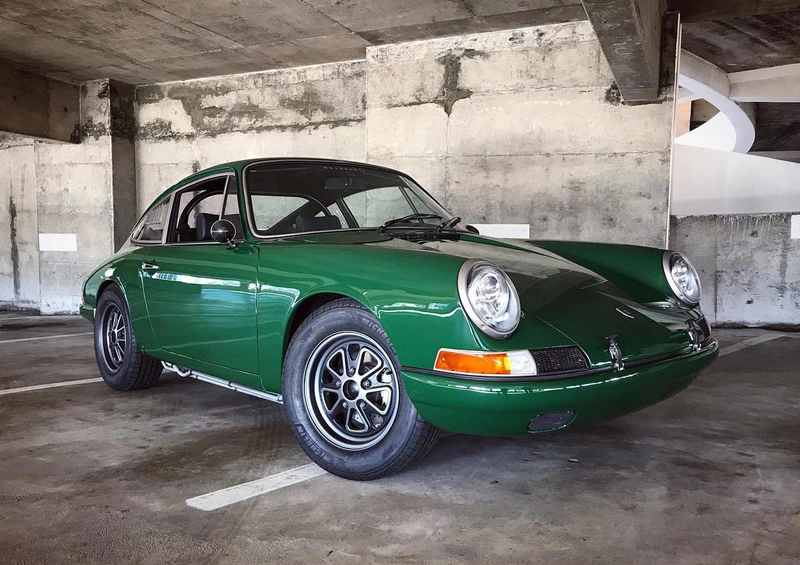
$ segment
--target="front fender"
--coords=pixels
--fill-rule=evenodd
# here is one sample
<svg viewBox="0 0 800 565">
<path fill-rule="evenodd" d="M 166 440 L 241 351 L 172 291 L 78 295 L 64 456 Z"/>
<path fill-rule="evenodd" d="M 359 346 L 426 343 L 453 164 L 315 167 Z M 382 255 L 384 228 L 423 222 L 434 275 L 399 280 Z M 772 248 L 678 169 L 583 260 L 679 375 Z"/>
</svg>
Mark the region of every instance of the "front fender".
<svg viewBox="0 0 800 565">
<path fill-rule="evenodd" d="M 376 316 L 387 333 L 403 366 L 432 369 L 439 349 L 498 351 L 530 348 L 534 343 L 546 347 L 571 344 L 564 336 L 534 316 L 525 316 L 515 334 L 505 341 L 494 340 L 480 332 L 467 318 L 460 305 L 457 288 L 458 271 L 466 258 L 441 254 L 359 246 L 287 245 L 271 245 L 261 255 L 260 276 L 262 283 L 258 299 L 260 352 L 262 363 L 262 383 L 267 390 L 278 391 L 285 345 L 292 318 L 302 303 L 320 294 L 335 294 L 355 299 Z"/>
</svg>

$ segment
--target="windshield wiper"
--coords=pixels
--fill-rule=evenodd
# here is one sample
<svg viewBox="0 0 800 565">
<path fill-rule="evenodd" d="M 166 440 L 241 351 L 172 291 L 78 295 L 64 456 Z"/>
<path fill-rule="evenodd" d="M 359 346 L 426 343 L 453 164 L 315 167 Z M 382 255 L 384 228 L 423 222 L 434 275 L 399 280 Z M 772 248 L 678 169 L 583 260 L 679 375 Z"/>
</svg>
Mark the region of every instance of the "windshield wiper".
<svg viewBox="0 0 800 565">
<path fill-rule="evenodd" d="M 404 223 L 408 223 L 414 220 L 419 220 L 421 225 L 421 220 L 434 219 L 442 220 L 444 218 L 438 214 L 428 213 L 414 213 L 398 218 L 390 219 L 382 224 L 379 228 L 379 233 L 384 233 L 385 229 L 393 225 Z"/>
<path fill-rule="evenodd" d="M 463 220 L 459 217 L 455 216 L 448 220 L 444 221 L 438 226 L 437 231 L 441 231 L 445 229 L 451 229 L 455 227 L 459 223 Z"/>
</svg>

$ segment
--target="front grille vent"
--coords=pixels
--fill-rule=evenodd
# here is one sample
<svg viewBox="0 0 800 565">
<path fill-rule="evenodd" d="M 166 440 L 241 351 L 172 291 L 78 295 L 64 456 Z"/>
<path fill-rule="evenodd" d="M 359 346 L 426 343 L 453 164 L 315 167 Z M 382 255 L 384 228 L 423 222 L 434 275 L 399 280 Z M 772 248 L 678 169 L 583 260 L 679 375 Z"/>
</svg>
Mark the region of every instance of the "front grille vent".
<svg viewBox="0 0 800 565">
<path fill-rule="evenodd" d="M 581 370 L 588 368 L 588 361 L 579 347 L 560 347 L 551 349 L 539 350 L 535 350 L 531 352 L 537 367 L 537 371 L 539 375 L 543 375 Z"/>
</svg>

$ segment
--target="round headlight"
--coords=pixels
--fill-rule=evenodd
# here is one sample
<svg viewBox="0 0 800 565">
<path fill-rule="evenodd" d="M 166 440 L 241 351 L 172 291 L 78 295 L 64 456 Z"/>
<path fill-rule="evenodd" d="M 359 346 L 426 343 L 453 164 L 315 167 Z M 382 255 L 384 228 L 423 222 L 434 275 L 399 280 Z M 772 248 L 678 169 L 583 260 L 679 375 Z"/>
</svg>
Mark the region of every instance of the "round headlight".
<svg viewBox="0 0 800 565">
<path fill-rule="evenodd" d="M 501 269 L 485 261 L 469 260 L 460 269 L 458 280 L 459 295 L 462 307 L 471 321 L 488 336 L 497 339 L 505 339 L 515 331 L 519 323 L 521 312 L 519 298 L 513 283 Z"/>
<path fill-rule="evenodd" d="M 701 296 L 701 286 L 699 277 L 695 269 L 688 260 L 681 253 L 670 251 L 665 251 L 663 258 L 663 265 L 666 278 L 671 288 L 679 300 L 689 305 L 693 306 L 698 304 Z"/>
</svg>

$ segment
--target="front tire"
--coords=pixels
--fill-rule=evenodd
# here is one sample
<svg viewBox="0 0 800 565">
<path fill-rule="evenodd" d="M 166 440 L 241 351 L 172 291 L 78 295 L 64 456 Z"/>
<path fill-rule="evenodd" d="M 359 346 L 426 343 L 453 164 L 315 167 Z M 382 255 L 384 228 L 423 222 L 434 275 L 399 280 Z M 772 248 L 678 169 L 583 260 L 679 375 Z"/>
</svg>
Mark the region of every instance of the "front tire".
<svg viewBox="0 0 800 565">
<path fill-rule="evenodd" d="M 130 316 L 125 298 L 119 287 L 115 283 L 104 290 L 98 301 L 94 324 L 94 341 L 96 358 L 100 374 L 108 386 L 115 390 L 126 391 L 142 389 L 154 385 L 161 375 L 162 367 L 160 361 L 143 353 L 139 348 L 131 327 Z"/>
<path fill-rule="evenodd" d="M 438 440 L 440 430 L 422 420 L 404 390 L 397 357 L 387 335 L 376 318 L 357 302 L 349 299 L 340 299 L 322 306 L 304 321 L 292 338 L 287 353 L 283 371 L 284 406 L 294 434 L 309 457 L 327 471 L 344 478 L 356 480 L 372 480 L 398 472 L 426 454 Z"/>
</svg>

